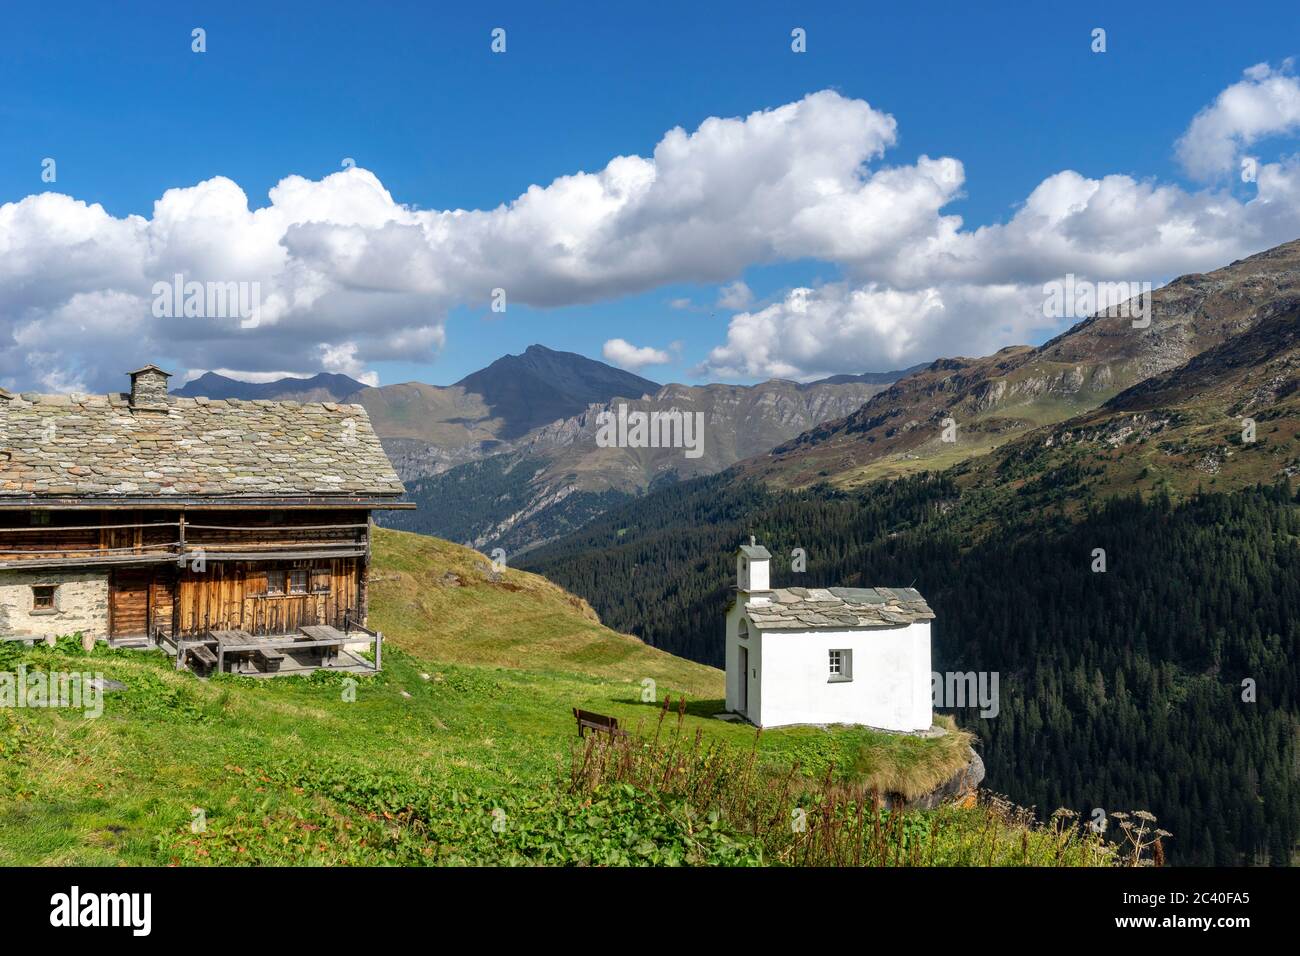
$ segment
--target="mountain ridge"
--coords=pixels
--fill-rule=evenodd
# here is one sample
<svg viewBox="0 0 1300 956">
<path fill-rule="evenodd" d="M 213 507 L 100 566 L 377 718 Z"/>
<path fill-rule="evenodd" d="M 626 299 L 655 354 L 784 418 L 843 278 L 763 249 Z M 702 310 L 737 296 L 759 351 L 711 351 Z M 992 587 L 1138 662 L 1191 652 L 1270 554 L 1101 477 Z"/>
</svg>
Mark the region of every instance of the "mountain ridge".
<svg viewBox="0 0 1300 956">
<path fill-rule="evenodd" d="M 506 356 L 446 387 L 414 381 L 377 387 L 358 386 L 350 395 L 318 394 L 301 400 L 328 400 L 362 404 L 412 499 L 426 506 L 415 512 L 385 516 L 393 527 L 444 536 L 479 547 L 505 546 L 514 554 L 576 528 L 605 509 L 657 485 L 714 472 L 769 449 L 819 423 L 848 414 L 889 384 L 917 369 L 835 376 L 806 383 L 776 378 L 751 385 L 657 383 L 583 356 L 532 344 L 522 354 Z M 599 447 L 596 439 L 602 414 L 616 414 L 622 404 L 633 412 L 675 412 L 701 416 L 699 456 L 686 456 L 681 448 Z M 186 394 L 199 394 L 211 385 L 209 397 L 237 397 L 239 382 L 207 374 L 185 388 Z M 324 377 L 256 385 L 255 397 L 279 397 L 276 388 L 299 389 Z M 458 502 L 458 515 L 441 506 L 444 499 Z"/>
<path fill-rule="evenodd" d="M 516 554 L 578 527 L 607 508 L 658 485 L 716 472 L 746 457 L 765 450 L 818 422 L 848 412 L 885 386 L 851 382 L 805 387 L 783 379 L 752 385 L 664 385 L 656 393 L 636 398 L 620 397 L 589 406 L 581 413 L 534 430 L 517 442 L 494 445 L 491 454 L 464 461 L 435 473 L 413 474 L 409 462 L 396 461 L 400 474 L 406 465 L 408 497 L 427 506 L 385 517 L 392 527 L 449 537 L 482 548 L 501 546 Z M 604 416 L 617 416 L 622 405 L 629 414 L 663 412 L 695 417 L 701 424 L 696 458 L 680 447 L 599 447 L 598 434 Z M 437 508 L 438 501 L 449 498 L 474 514 L 470 524 Z M 483 489 L 487 504 L 465 496 L 466 487 Z"/>
<path fill-rule="evenodd" d="M 1261 301 L 1284 300 L 1300 291 L 1300 243 L 1298 239 L 1211 272 L 1181 276 L 1152 293 L 1150 325 L 1135 328 L 1131 317 L 1097 313 L 1039 346 L 1008 346 L 989 356 L 942 358 L 891 385 L 848 416 L 821 425 L 741 465 L 743 472 L 779 486 L 802 487 L 824 480 L 849 488 L 870 480 L 949 464 L 986 452 L 1037 427 L 1069 419 L 1097 407 L 1132 385 L 1176 368 L 1252 325 Z M 957 441 L 944 442 L 944 421 L 950 419 L 956 425 Z"/>
<path fill-rule="evenodd" d="M 322 372 L 312 376 L 303 378 L 291 376 L 263 383 L 249 382 L 208 371 L 170 393 L 182 397 L 205 397 L 215 400 L 233 399 L 250 400 L 266 399 L 308 402 L 319 401 L 343 402 L 347 397 L 366 387 L 363 383 L 343 374 Z"/>
</svg>

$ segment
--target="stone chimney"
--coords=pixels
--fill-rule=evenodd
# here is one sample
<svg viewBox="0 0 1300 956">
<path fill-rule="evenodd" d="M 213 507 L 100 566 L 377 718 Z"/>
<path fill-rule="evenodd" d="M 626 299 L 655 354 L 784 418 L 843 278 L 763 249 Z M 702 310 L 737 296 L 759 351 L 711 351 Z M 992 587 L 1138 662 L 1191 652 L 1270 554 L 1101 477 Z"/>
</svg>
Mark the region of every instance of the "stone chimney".
<svg viewBox="0 0 1300 956">
<path fill-rule="evenodd" d="M 167 405 L 168 387 L 166 383 L 171 374 L 151 364 L 128 374 L 131 380 L 130 405 L 133 409 L 166 411 Z"/>
</svg>

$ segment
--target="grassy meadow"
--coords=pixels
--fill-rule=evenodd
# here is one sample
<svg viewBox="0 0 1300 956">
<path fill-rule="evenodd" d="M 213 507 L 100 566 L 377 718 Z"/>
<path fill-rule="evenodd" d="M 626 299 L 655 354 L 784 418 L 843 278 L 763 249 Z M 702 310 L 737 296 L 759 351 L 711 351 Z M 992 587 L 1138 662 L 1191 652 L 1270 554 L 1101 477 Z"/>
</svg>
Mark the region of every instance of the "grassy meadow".
<svg viewBox="0 0 1300 956">
<path fill-rule="evenodd" d="M 268 679 L 223 675 L 207 680 L 174 671 L 163 653 L 97 648 L 87 655 L 71 637 L 53 647 L 0 644 L 0 671 L 95 672 L 126 686 L 104 696 L 103 715 L 94 720 L 68 709 L 0 708 L 0 865 L 343 864 L 724 864 L 856 862 L 847 848 L 834 858 L 808 858 L 814 841 L 784 821 L 805 812 L 815 830 L 851 813 L 870 789 L 917 795 L 949 777 L 965 763 L 968 738 L 958 731 L 925 740 L 855 728 L 793 728 L 764 732 L 713 717 L 722 707 L 722 674 L 604 629 L 586 604 L 533 574 L 493 570 L 483 556 L 443 541 L 395 532 L 378 533 L 371 623 L 386 633 L 383 673 L 356 678 L 338 673 Z M 892 862 L 1101 863 L 1114 851 L 1065 827 L 1033 824 L 1010 809 L 983 806 L 921 814 L 871 810 L 878 855 L 897 850 Z M 614 715 L 633 732 L 617 761 L 600 752 L 607 744 L 576 741 L 573 706 Z M 871 840 L 841 835 L 859 849 Z"/>
</svg>

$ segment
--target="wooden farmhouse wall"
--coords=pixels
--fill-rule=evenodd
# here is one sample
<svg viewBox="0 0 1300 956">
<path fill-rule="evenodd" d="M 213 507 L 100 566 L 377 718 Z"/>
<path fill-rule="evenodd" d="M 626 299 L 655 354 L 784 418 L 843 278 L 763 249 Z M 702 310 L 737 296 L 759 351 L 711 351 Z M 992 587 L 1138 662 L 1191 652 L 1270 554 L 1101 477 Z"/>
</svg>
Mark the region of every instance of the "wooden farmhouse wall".
<svg viewBox="0 0 1300 956">
<path fill-rule="evenodd" d="M 339 624 L 346 613 L 358 614 L 361 566 L 360 558 L 281 562 L 220 562 L 208 564 L 204 571 L 182 570 L 177 583 L 176 601 L 179 632 L 194 633 L 211 629 L 236 629 L 256 633 L 291 633 L 301 626 L 319 623 Z"/>
<path fill-rule="evenodd" d="M 114 637 L 144 635 L 158 629 L 169 634 L 194 633 L 210 629 L 238 629 L 258 633 L 291 633 L 301 626 L 320 623 L 340 625 L 345 614 L 364 620 L 369 546 L 368 509 L 111 509 L 0 511 L 0 565 L 12 569 L 39 569 L 50 574 L 73 569 L 92 569 L 108 580 L 107 632 Z"/>
</svg>

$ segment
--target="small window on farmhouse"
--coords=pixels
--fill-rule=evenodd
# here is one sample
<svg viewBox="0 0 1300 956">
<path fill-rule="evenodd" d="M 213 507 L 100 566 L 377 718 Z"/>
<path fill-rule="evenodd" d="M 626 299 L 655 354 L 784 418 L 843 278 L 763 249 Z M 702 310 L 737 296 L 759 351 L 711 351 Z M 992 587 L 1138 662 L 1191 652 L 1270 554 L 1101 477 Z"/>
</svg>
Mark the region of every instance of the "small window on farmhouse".
<svg viewBox="0 0 1300 956">
<path fill-rule="evenodd" d="M 312 570 L 312 584 L 311 588 L 313 593 L 329 593 L 331 588 L 331 574 L 329 569 L 318 569 Z"/>
<path fill-rule="evenodd" d="M 269 595 L 278 595 L 284 593 L 285 574 L 281 571 L 269 571 L 266 575 L 266 593 Z"/>
<path fill-rule="evenodd" d="M 52 585 L 43 585 L 39 586 L 33 586 L 33 610 L 55 610 L 55 596 L 56 586 Z"/>
<path fill-rule="evenodd" d="M 50 516 L 49 512 L 44 512 L 34 511 L 29 513 L 30 519 L 30 524 L 34 526 L 46 526 L 50 524 Z"/>
<path fill-rule="evenodd" d="M 292 594 L 303 594 L 307 593 L 308 587 L 308 572 L 305 570 L 293 570 L 288 573 L 288 592 Z"/>
<path fill-rule="evenodd" d="M 831 649 L 829 653 L 829 678 L 831 682 L 852 680 L 852 651 L 845 649 Z"/>
</svg>

